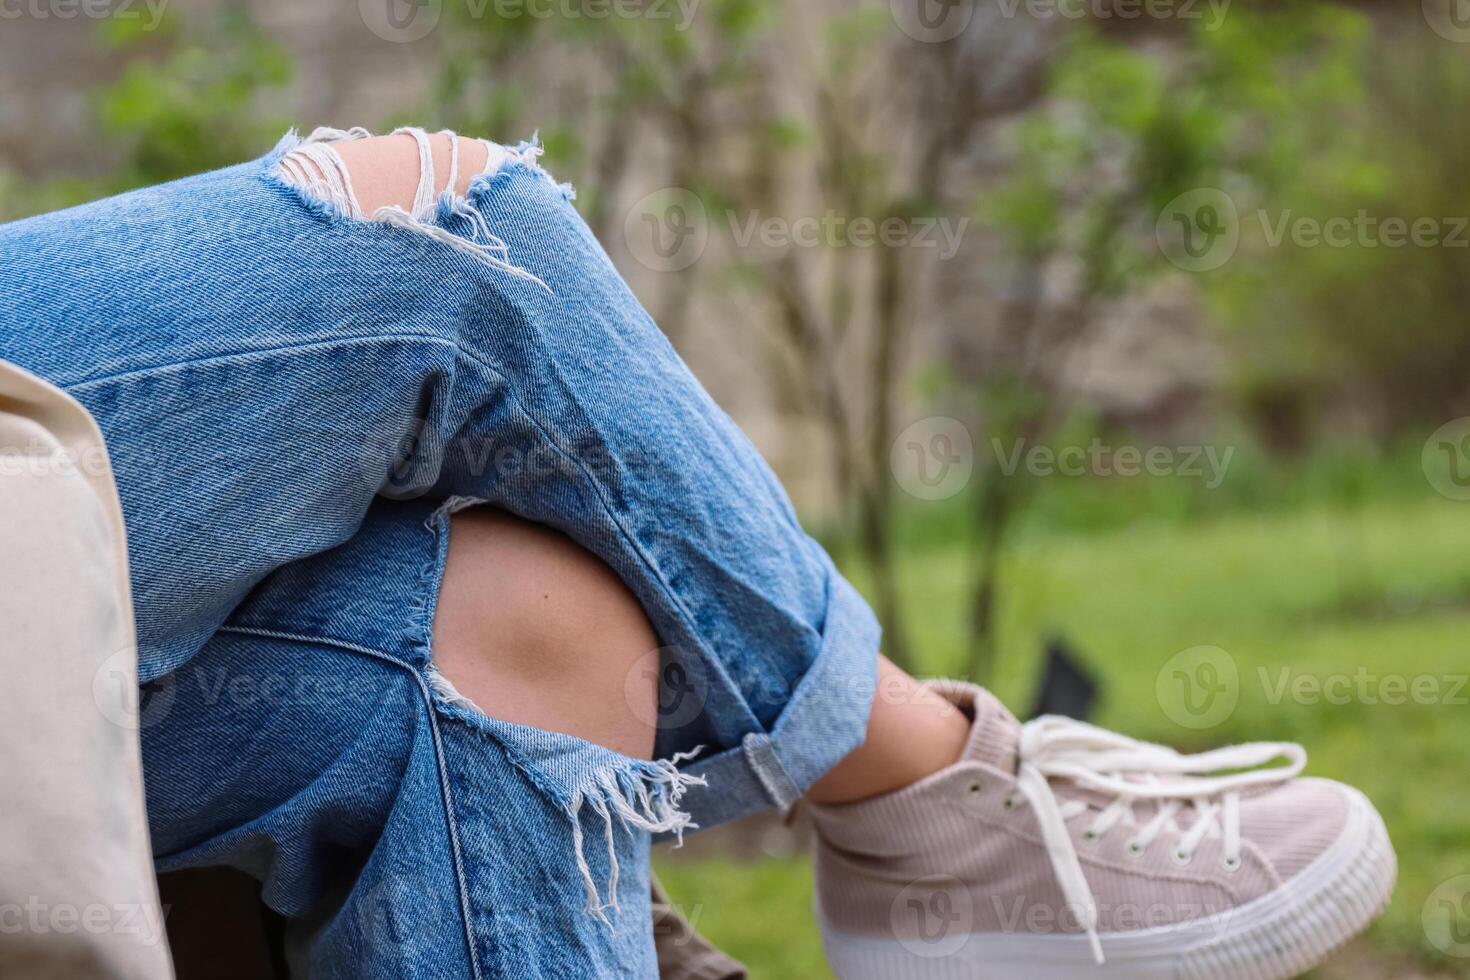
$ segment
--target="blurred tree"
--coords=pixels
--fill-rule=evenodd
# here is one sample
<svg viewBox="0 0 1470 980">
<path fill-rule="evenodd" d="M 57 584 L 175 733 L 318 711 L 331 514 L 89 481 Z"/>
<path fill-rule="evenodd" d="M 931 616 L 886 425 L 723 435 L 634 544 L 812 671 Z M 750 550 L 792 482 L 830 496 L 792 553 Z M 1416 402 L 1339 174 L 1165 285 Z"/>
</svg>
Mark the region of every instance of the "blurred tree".
<svg viewBox="0 0 1470 980">
<path fill-rule="evenodd" d="M 1219 194 L 1228 186 L 1239 195 L 1310 167 L 1317 144 L 1303 128 L 1281 128 L 1282 118 L 1295 118 L 1290 104 L 1306 95 L 1317 109 L 1352 101 L 1353 64 L 1364 32 L 1361 17 L 1325 5 L 1304 2 L 1269 11 L 1237 10 L 1222 25 L 1194 29 L 1183 48 L 1161 52 L 1086 28 L 1072 32 L 1058 51 L 1047 101 L 1018 124 L 1006 176 L 981 196 L 980 207 L 1006 241 L 1010 277 L 1001 312 L 967 359 L 959 380 L 977 391 L 987 434 L 996 446 L 1014 447 L 1046 442 L 1076 409 L 1064 381 L 1070 352 L 1107 327 L 1106 307 L 1142 281 L 1171 269 L 1161 249 L 1161 220 L 1184 194 Z M 975 534 L 970 602 L 970 673 L 983 679 L 993 670 L 1000 573 L 1008 532 L 1034 488 L 1025 467 L 1004 471 L 1001 453 L 982 453 L 972 526 Z"/>
<path fill-rule="evenodd" d="M 258 29 L 244 2 L 234 2 L 188 20 L 169 7 L 154 30 L 144 18 L 106 18 L 97 23 L 94 43 L 102 54 L 119 53 L 128 60 L 121 75 L 87 93 L 97 126 L 88 133 L 85 160 L 108 162 L 104 171 L 90 172 L 76 166 L 59 166 L 42 178 L 25 181 L 0 170 L 0 221 L 79 204 L 96 198 L 240 162 L 258 155 L 288 128 L 288 117 L 276 108 L 286 95 L 294 72 L 287 52 Z"/>
<path fill-rule="evenodd" d="M 582 20 L 472 17 L 455 33 L 437 96 L 458 127 L 526 128 L 534 117 L 557 120 L 545 139 L 560 172 L 572 176 L 593 232 L 609 242 L 622 226 L 611 205 L 634 160 L 663 169 L 664 184 L 696 193 L 711 213 L 741 220 L 791 222 L 817 213 L 904 229 L 870 247 L 853 244 L 840 229 L 813 247 L 736 243 L 717 285 L 739 284 L 760 318 L 772 324 L 783 400 L 819 423 L 829 450 L 833 486 L 843 511 L 838 551 L 854 547 L 872 573 L 889 656 L 908 661 L 895 564 L 893 483 L 886 471 L 897 393 L 904 377 L 906 326 L 917 313 L 916 223 L 942 217 L 963 228 L 969 194 L 951 177 L 953 161 L 984 122 L 1020 103 L 1026 83 L 997 84 L 993 43 L 979 31 L 951 43 L 925 44 L 897 31 L 885 3 L 819 4 L 798 13 L 767 0 L 707 0 L 689 25 L 656 18 L 619 19 L 591 26 Z M 712 259 L 661 279 L 655 317 L 676 342 L 686 335 L 691 306 Z M 533 68 L 556 57 L 581 70 L 549 77 Z M 536 86 L 519 86 L 513 79 L 532 76 Z"/>
<path fill-rule="evenodd" d="M 134 55 L 120 78 L 94 94 L 102 133 L 123 161 L 108 192 L 156 183 L 250 159 L 287 129 L 286 118 L 269 110 L 269 95 L 285 90 L 293 75 L 288 54 L 257 27 L 245 3 L 236 1 L 187 23 L 170 9 L 163 20 L 161 34 L 145 32 L 142 20 L 111 18 L 99 22 L 99 43 Z M 161 57 L 147 56 L 161 48 Z"/>
<path fill-rule="evenodd" d="M 1470 96 L 1470 52 L 1423 30 L 1389 28 L 1326 85 L 1293 93 L 1271 112 L 1274 141 L 1274 169 L 1258 171 L 1259 208 L 1243 216 L 1241 253 L 1209 291 L 1236 340 L 1234 351 L 1245 406 L 1270 446 L 1293 451 L 1324 431 L 1353 429 L 1384 445 L 1407 435 L 1418 439 L 1444 421 L 1470 413 L 1470 333 L 1463 322 L 1470 292 L 1470 208 L 1463 176 L 1470 164 L 1470 120 L 1447 108 Z"/>
<path fill-rule="evenodd" d="M 703 0 L 688 22 L 673 16 L 673 5 L 648 2 L 643 13 L 624 12 L 607 18 L 530 16 L 523 9 L 504 17 L 496 6 L 453 8 L 440 75 L 427 111 L 453 128 L 499 135 L 540 131 L 551 164 L 577 187 L 579 207 L 600 241 L 611 242 L 623 225 L 615 203 L 643 146 L 650 141 L 666 153 L 667 183 L 702 196 L 718 196 L 708 158 L 720 130 L 740 126 L 738 93 L 753 83 L 762 36 L 769 28 L 775 0 Z M 664 278 L 654 317 L 673 339 L 682 337 L 698 278 L 698 266 Z M 546 64 L 569 65 L 571 70 L 548 72 Z"/>
</svg>

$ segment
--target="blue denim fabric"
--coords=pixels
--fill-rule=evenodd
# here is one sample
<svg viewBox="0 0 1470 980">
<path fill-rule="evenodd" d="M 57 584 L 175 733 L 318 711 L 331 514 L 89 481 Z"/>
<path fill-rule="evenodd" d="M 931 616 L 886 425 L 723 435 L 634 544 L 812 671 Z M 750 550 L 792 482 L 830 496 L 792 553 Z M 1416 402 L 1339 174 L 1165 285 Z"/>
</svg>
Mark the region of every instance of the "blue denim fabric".
<svg viewBox="0 0 1470 980">
<path fill-rule="evenodd" d="M 599 811 L 598 774 L 657 775 L 660 768 L 572 738 L 493 720 L 448 699 L 434 680 L 421 619 L 437 592 L 445 523 L 429 502 L 379 502 L 356 536 L 337 549 L 283 568 L 262 583 L 187 665 L 149 684 L 141 712 L 149 819 L 157 863 L 165 870 L 224 863 L 261 879 L 265 901 L 288 918 L 288 952 L 297 976 L 348 980 L 370 978 L 654 976 L 647 879 L 648 834 L 630 833 Z M 582 835 L 586 879 L 574 859 L 572 826 Z M 588 881 L 594 883 L 601 916 L 589 913 Z M 611 856 L 618 864 L 614 910 Z"/>
<path fill-rule="evenodd" d="M 268 899 L 300 927 L 314 975 L 359 977 L 637 975 L 648 972 L 646 889 L 646 829 L 568 806 L 593 780 L 668 789 L 666 768 L 624 759 L 575 739 L 503 725 L 480 716 L 436 685 L 430 631 L 450 508 L 484 502 L 560 529 L 610 565 L 641 600 L 664 645 L 660 758 L 702 748 L 683 773 L 705 780 L 678 804 L 701 826 L 791 801 L 861 740 L 872 693 L 878 627 L 866 606 L 799 525 L 779 484 L 751 445 L 704 392 L 633 297 L 567 198 L 523 145 L 500 170 L 475 179 L 464 202 L 442 197 L 425 224 L 468 242 L 498 235 L 515 276 L 416 228 L 349 218 L 279 179 L 276 164 L 298 141 L 290 135 L 265 159 L 0 228 L 0 355 L 66 389 L 94 414 L 108 440 L 128 526 L 142 674 L 163 717 L 145 731 L 150 815 L 164 866 L 233 862 L 266 879 Z M 363 686 L 349 697 L 228 710 L 195 689 L 204 670 L 228 677 L 315 671 Z M 586 912 L 588 877 L 609 896 L 612 856 L 619 858 L 621 911 L 611 927 Z M 463 950 L 416 942 L 417 923 L 444 920 L 460 928 Z M 379 906 L 406 939 L 383 946 L 364 930 Z M 589 876 L 570 858 L 573 830 L 580 830 Z M 636 950 L 615 938 L 632 921 Z M 592 846 L 616 823 L 612 848 Z"/>
</svg>

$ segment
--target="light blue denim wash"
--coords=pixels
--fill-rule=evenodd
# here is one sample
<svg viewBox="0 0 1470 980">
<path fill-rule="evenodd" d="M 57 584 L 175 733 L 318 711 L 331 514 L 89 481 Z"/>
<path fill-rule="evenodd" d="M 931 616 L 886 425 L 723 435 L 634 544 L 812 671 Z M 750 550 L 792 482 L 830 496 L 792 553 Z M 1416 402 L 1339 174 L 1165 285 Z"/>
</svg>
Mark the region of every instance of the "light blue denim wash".
<svg viewBox="0 0 1470 980">
<path fill-rule="evenodd" d="M 655 976 L 647 881 L 650 839 L 789 803 L 861 740 L 873 691 L 878 630 L 869 609 L 800 526 L 780 485 L 749 442 L 706 394 L 635 299 L 561 188 L 536 163 L 537 147 L 499 148 L 463 199 L 446 194 L 413 211 L 354 216 L 339 199 L 282 180 L 282 156 L 310 142 L 289 134 L 265 159 L 0 227 L 0 356 L 63 387 L 93 412 L 109 442 L 128 527 L 143 688 L 142 733 L 151 832 L 159 869 L 231 864 L 262 880 L 266 903 L 286 917 L 295 974 L 322 979 Z M 453 510 L 485 502 L 562 530 L 611 566 L 641 600 L 662 642 L 658 762 L 635 760 L 571 737 L 491 720 L 461 698 L 433 668 L 432 622 Z M 317 144 L 363 135 L 314 133 Z"/>
</svg>

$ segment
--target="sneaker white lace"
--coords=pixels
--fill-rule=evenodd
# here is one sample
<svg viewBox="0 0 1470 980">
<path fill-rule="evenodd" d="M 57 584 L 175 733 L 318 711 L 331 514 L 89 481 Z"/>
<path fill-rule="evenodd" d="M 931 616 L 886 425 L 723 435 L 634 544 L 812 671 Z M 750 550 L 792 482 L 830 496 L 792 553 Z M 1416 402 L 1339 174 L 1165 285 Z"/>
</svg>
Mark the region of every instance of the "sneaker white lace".
<svg viewBox="0 0 1470 980">
<path fill-rule="evenodd" d="M 843 980 L 994 977 L 1063 980 L 1079 977 L 1285 980 L 1311 968 L 1370 924 L 1388 902 L 1397 871 L 1382 819 L 1360 792 L 1336 782 L 1300 777 L 1307 753 L 1290 742 L 1239 745 L 1191 756 L 1064 718 L 1041 718 L 1022 726 L 988 693 L 971 685 L 943 682 L 933 686 L 974 718 L 969 743 L 957 764 L 897 792 L 851 805 L 808 807 L 816 827 L 817 910 L 830 963 Z"/>
</svg>

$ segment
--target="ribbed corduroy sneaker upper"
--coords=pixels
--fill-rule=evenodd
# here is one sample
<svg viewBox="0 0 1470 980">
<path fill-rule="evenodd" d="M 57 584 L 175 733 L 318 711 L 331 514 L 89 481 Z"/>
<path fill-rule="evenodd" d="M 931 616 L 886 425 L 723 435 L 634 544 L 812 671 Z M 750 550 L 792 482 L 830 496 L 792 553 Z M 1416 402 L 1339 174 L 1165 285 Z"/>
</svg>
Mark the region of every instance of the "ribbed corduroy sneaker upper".
<svg viewBox="0 0 1470 980">
<path fill-rule="evenodd" d="M 992 694 L 972 685 L 941 681 L 933 687 L 967 713 L 974 721 L 966 747 L 956 764 L 900 791 L 855 804 L 810 807 L 817 833 L 818 896 L 824 927 L 841 933 L 926 941 L 941 932 L 1062 934 L 1095 931 L 1096 936 L 1175 924 L 1226 912 L 1279 887 L 1332 845 L 1344 828 L 1349 806 L 1346 788 L 1326 780 L 1295 778 L 1306 758 L 1298 747 L 1286 745 L 1241 746 L 1191 758 L 1058 717 L 1021 725 Z M 1289 764 L 1242 778 L 1236 771 L 1260 766 L 1280 756 Z M 1233 771 L 1225 777 L 1207 776 L 1221 768 Z"/>
</svg>

